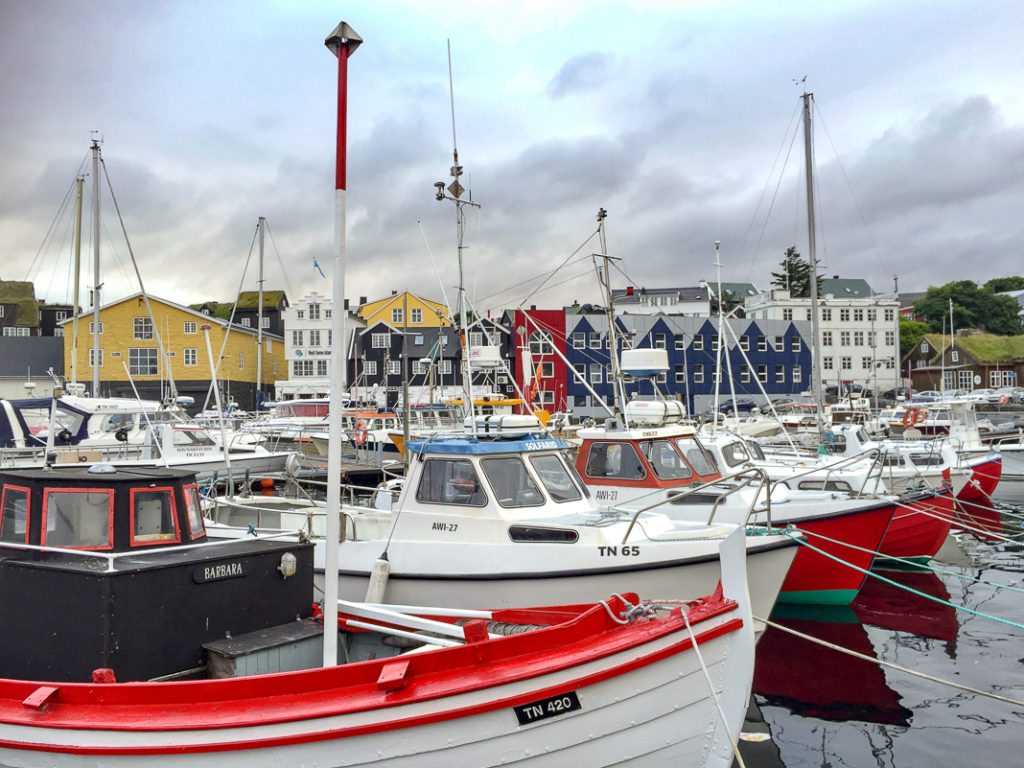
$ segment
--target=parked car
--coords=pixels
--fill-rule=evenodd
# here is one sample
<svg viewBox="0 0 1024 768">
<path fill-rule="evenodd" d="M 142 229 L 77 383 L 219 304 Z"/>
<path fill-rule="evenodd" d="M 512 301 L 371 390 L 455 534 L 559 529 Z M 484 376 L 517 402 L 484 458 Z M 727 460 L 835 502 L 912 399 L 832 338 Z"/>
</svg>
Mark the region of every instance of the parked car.
<svg viewBox="0 0 1024 768">
<path fill-rule="evenodd" d="M 900 400 L 904 400 L 912 398 L 916 393 L 912 388 L 906 387 L 896 387 L 880 394 L 879 399 L 886 402 L 894 403 Z"/>
<path fill-rule="evenodd" d="M 943 396 L 941 392 L 936 390 L 925 390 L 916 393 L 906 401 L 908 404 L 919 403 L 937 402 L 943 399 Z"/>
<path fill-rule="evenodd" d="M 730 413 L 735 410 L 741 412 L 748 412 L 759 406 L 751 399 L 741 399 L 737 398 L 736 403 L 734 408 L 732 399 L 724 401 L 720 404 L 719 411 L 722 413 Z"/>
<path fill-rule="evenodd" d="M 1024 388 L 1018 387 L 1004 387 L 998 389 L 986 396 L 986 400 L 990 403 L 1002 404 L 1011 403 L 1017 404 L 1024 403 Z"/>
<path fill-rule="evenodd" d="M 969 391 L 967 395 L 965 395 L 964 399 L 977 402 L 986 402 L 988 396 L 996 391 L 996 390 L 989 388 L 982 388 Z"/>
</svg>

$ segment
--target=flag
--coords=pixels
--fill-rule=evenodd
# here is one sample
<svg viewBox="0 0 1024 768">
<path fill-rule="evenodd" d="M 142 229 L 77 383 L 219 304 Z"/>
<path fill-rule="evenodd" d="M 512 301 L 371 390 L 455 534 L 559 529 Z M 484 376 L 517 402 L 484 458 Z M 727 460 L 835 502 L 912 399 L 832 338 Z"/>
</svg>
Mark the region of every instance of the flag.
<svg viewBox="0 0 1024 768">
<path fill-rule="evenodd" d="M 316 270 L 320 273 L 321 277 L 325 277 L 325 275 L 322 270 L 315 257 L 314 258 L 313 263 Z"/>
</svg>

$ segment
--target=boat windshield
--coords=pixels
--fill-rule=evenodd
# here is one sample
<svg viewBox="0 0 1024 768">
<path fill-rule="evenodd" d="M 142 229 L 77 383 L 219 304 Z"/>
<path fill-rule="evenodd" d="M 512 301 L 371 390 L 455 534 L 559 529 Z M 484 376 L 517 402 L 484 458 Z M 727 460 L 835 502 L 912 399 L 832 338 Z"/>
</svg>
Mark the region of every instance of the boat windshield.
<svg viewBox="0 0 1024 768">
<path fill-rule="evenodd" d="M 691 437 L 677 437 L 675 442 L 679 450 L 693 469 L 699 476 L 717 473 L 717 466 L 714 460 L 697 440 Z"/>
<path fill-rule="evenodd" d="M 214 441 L 205 431 L 196 429 L 173 429 L 173 445 L 181 447 L 207 447 L 215 445 Z"/>
<path fill-rule="evenodd" d="M 43 546 L 90 549 L 108 549 L 112 546 L 111 535 L 112 531 L 113 491 L 104 489 L 73 490 L 51 489 L 44 492 L 43 510 L 44 522 Z"/>
<path fill-rule="evenodd" d="M 132 545 L 151 545 L 180 540 L 177 528 L 177 518 L 172 489 L 168 488 L 148 489 L 133 489 L 131 493 L 132 505 L 132 514 L 131 541 Z"/>
<path fill-rule="evenodd" d="M 585 471 L 587 477 L 598 478 L 612 478 L 628 480 L 643 480 L 646 476 L 646 471 L 640 458 L 632 444 L 628 443 L 610 443 L 598 442 L 591 445 Z"/>
<path fill-rule="evenodd" d="M 184 493 L 188 523 L 190 531 L 191 538 L 195 539 L 205 535 L 205 529 L 203 519 L 202 509 L 197 485 L 189 485 L 184 488 Z"/>
<path fill-rule="evenodd" d="M 486 506 L 487 498 L 471 462 L 464 459 L 430 458 L 425 462 L 416 495 L 418 501 L 430 503 L 475 506 Z"/>
<path fill-rule="evenodd" d="M 500 505 L 507 508 L 531 506 L 541 506 L 544 502 L 544 496 L 534 482 L 520 458 L 514 457 L 487 458 L 481 461 L 484 473 Z"/>
<path fill-rule="evenodd" d="M 0 541 L 7 543 L 27 543 L 28 489 L 11 486 L 5 486 L 3 490 L 2 507 L 0 507 Z"/>
<path fill-rule="evenodd" d="M 659 479 L 667 480 L 684 479 L 692 477 L 693 473 L 676 450 L 670 440 L 645 441 L 639 444 L 640 450 L 650 465 L 652 470 Z"/>
<path fill-rule="evenodd" d="M 558 456 L 551 454 L 530 455 L 530 461 L 544 486 L 553 500 L 559 503 L 581 499 L 580 492 Z"/>
</svg>

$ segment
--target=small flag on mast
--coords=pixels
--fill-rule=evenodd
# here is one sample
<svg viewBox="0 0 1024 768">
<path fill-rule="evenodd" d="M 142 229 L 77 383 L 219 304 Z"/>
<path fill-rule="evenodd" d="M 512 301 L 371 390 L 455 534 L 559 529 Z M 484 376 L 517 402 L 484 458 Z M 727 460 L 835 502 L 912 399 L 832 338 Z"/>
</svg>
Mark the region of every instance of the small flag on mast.
<svg viewBox="0 0 1024 768">
<path fill-rule="evenodd" d="M 322 270 L 315 257 L 314 258 L 313 263 L 316 270 L 320 273 L 321 277 L 325 277 L 325 275 Z"/>
</svg>

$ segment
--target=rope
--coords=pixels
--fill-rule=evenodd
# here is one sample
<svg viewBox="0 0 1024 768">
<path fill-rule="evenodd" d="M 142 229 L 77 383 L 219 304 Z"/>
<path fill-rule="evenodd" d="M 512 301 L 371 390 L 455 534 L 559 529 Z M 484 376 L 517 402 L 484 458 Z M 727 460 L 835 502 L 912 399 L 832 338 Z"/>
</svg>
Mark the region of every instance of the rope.
<svg viewBox="0 0 1024 768">
<path fill-rule="evenodd" d="M 830 649 L 844 653 L 858 659 L 886 667 L 933 682 L 941 684 L 969 693 L 985 697 L 1020 707 L 1024 707 L 1024 701 L 1019 700 L 984 691 L 913 670 L 890 662 L 868 656 L 803 633 L 768 620 L 754 616 L 756 620 L 761 621 L 769 626 Z"/>
<path fill-rule="evenodd" d="M 964 606 L 959 606 L 898 583 L 867 569 L 862 568 L 846 562 L 835 556 L 811 544 L 807 541 L 796 538 L 788 529 L 785 533 L 802 545 L 808 547 L 821 554 L 839 563 L 865 574 L 881 580 L 905 590 L 947 606 L 959 610 L 1017 628 L 1024 629 L 1024 624 L 1015 622 L 973 610 Z M 810 533 L 813 535 L 826 540 L 833 541 L 825 537 Z M 808 531 L 800 531 L 806 535 L 808 535 Z M 845 544 L 837 541 L 838 544 Z"/>
</svg>

